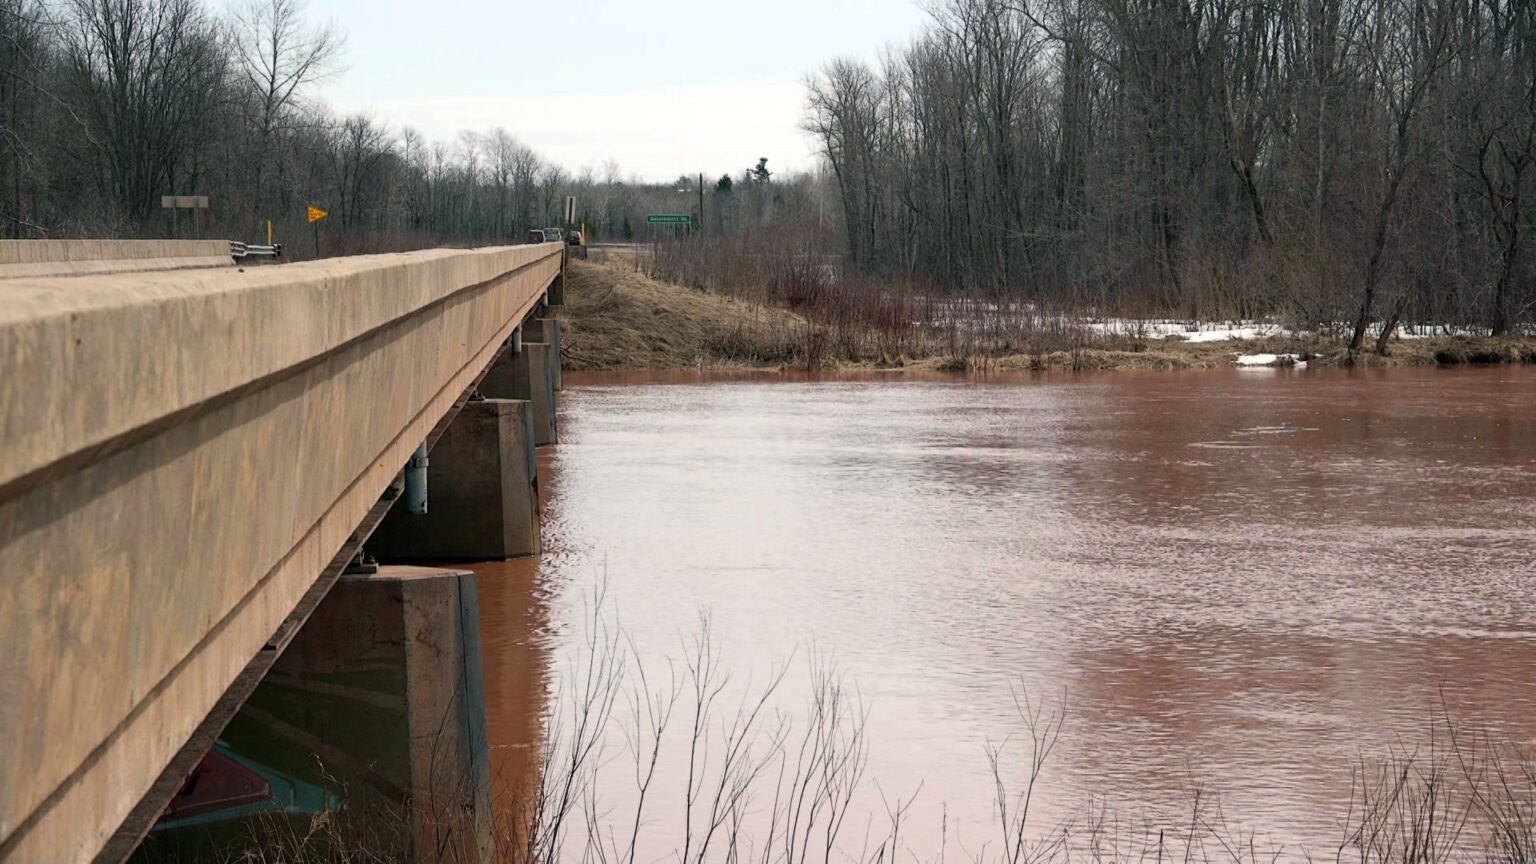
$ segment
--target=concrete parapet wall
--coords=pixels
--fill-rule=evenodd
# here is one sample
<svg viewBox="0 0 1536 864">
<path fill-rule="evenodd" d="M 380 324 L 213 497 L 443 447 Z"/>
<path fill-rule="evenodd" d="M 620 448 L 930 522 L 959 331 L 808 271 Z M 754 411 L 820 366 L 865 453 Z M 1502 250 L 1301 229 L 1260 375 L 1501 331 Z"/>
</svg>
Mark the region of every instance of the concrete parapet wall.
<svg viewBox="0 0 1536 864">
<path fill-rule="evenodd" d="M 0 706 L 0 734 L 10 753 L 0 764 L 0 861 L 89 861 L 243 667 L 257 654 L 414 450 L 542 297 L 559 268 L 559 248 L 525 247 L 358 257 L 263 268 L 8 281 L 0 285 L 0 441 Z"/>
<path fill-rule="evenodd" d="M 228 240 L 0 240 L 0 279 L 80 275 L 233 266 Z"/>
</svg>

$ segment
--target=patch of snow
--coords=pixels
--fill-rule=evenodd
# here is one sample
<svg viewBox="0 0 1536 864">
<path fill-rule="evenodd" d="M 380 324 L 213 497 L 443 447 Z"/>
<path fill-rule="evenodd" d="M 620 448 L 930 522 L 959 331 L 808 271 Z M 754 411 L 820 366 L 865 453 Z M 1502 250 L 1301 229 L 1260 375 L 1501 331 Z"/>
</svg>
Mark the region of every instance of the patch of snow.
<svg viewBox="0 0 1536 864">
<path fill-rule="evenodd" d="M 1273 337 L 1290 337 L 1293 333 L 1278 325 L 1253 325 L 1214 328 L 1197 332 L 1188 337 L 1190 342 L 1228 341 L 1233 340 L 1250 340 Z"/>
<path fill-rule="evenodd" d="M 1112 318 L 1103 320 L 1084 322 L 1082 326 L 1089 331 L 1105 336 L 1128 336 L 1155 339 L 1181 338 L 1190 342 L 1211 342 L 1293 336 L 1293 332 L 1278 324 L 1259 321 L 1211 322 L 1184 321 L 1165 319 L 1133 319 Z"/>
<path fill-rule="evenodd" d="M 1304 367 L 1306 362 L 1298 354 L 1284 354 L 1263 353 L 1250 355 L 1240 355 L 1235 363 L 1241 367 L 1260 367 L 1297 366 Z"/>
</svg>

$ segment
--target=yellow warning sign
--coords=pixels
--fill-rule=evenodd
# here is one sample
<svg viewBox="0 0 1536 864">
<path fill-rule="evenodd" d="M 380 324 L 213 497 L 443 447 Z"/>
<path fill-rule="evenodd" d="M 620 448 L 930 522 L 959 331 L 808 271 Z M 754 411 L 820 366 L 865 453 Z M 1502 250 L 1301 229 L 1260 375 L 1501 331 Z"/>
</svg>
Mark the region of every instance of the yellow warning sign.
<svg viewBox="0 0 1536 864">
<path fill-rule="evenodd" d="M 324 218 L 328 215 L 327 211 L 322 210 L 313 206 L 308 206 L 308 220 L 311 224 Z"/>
</svg>

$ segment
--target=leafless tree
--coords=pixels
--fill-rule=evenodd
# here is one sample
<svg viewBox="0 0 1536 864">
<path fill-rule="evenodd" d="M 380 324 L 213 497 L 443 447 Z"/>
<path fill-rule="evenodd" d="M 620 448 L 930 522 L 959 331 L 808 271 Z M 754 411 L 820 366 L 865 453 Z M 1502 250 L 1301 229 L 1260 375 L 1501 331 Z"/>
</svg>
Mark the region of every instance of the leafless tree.
<svg viewBox="0 0 1536 864">
<path fill-rule="evenodd" d="M 308 27 L 303 19 L 305 10 L 303 0 L 245 0 L 234 13 L 233 40 L 238 70 L 254 101 L 253 125 L 257 134 L 253 185 L 251 202 L 257 212 L 271 213 L 275 208 L 268 194 L 275 135 L 288 118 L 301 89 L 333 72 L 344 42 L 334 26 Z"/>
<path fill-rule="evenodd" d="M 807 121 L 838 189 L 848 265 L 873 277 L 934 282 L 944 288 L 1106 311 L 1211 316 L 1283 315 L 1324 330 L 1343 326 L 1355 352 L 1370 332 L 1383 353 L 1404 315 L 1506 331 L 1530 308 L 1533 291 L 1521 239 L 1531 228 L 1529 154 L 1532 4 L 1491 0 L 947 0 L 934 6 L 932 26 L 879 67 L 835 59 L 807 84 Z M 1459 290 L 1462 284 L 1486 284 L 1486 295 Z"/>
<path fill-rule="evenodd" d="M 228 56 L 220 28 L 195 0 L 74 0 L 65 38 L 66 61 L 80 113 L 92 131 L 86 140 L 91 152 L 82 154 L 92 161 L 104 198 L 116 206 L 116 214 L 134 224 L 143 224 L 158 207 L 160 195 L 192 191 L 178 188 L 214 117 L 224 107 L 220 101 Z"/>
</svg>

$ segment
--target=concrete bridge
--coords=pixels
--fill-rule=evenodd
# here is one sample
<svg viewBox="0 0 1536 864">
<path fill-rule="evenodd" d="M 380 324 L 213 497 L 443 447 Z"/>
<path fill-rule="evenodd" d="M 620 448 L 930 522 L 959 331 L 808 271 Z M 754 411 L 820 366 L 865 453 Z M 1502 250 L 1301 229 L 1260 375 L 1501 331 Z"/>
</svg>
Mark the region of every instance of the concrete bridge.
<svg viewBox="0 0 1536 864">
<path fill-rule="evenodd" d="M 358 567 L 361 549 L 381 560 L 502 558 L 539 552 L 533 445 L 555 442 L 554 410 L 564 249 L 557 244 L 367 256 L 271 266 L 232 267 L 223 241 L 114 243 L 0 242 L 0 741 L 0 862 L 119 861 L 133 850 L 276 663 L 323 603 L 332 604 L 327 631 L 290 652 L 289 686 L 314 670 L 345 665 L 319 658 L 327 651 L 374 658 L 386 637 L 474 594 L 459 572 Z M 457 701 L 472 751 L 478 662 L 475 633 L 454 632 L 465 684 L 440 698 Z M 267 725 L 325 744 L 311 705 L 302 717 L 273 717 L 279 698 L 265 703 Z M 404 512 L 407 463 L 425 470 L 429 493 L 425 516 Z M 392 785 L 411 792 L 416 752 L 409 751 Z M 399 708 L 403 748 L 416 747 L 409 706 Z M 421 662 L 406 655 L 401 680 L 425 680 Z M 437 574 L 456 586 L 440 595 L 418 587 Z M 374 693 L 368 705 L 404 705 L 405 695 Z M 479 811 L 471 842 L 484 848 L 487 815 Z"/>
</svg>

